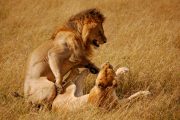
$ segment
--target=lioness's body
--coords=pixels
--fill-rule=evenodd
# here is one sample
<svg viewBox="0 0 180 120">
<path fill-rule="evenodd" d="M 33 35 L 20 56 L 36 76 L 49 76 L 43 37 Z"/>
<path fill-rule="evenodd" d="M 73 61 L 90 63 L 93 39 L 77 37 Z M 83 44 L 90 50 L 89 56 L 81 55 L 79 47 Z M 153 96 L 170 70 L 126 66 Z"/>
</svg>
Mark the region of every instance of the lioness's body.
<svg viewBox="0 0 180 120">
<path fill-rule="evenodd" d="M 73 84 L 69 86 L 64 94 L 57 95 L 57 96 L 53 102 L 52 107 L 53 110 L 58 111 L 66 109 L 67 110 L 72 111 L 76 109 L 80 109 L 82 108 L 89 103 L 97 107 L 99 107 L 107 109 L 111 109 L 114 104 L 117 104 L 117 101 L 118 97 L 117 97 L 115 92 L 116 80 L 114 79 L 115 75 L 115 73 L 113 70 L 109 72 L 109 71 L 106 70 L 112 69 L 110 65 L 109 67 L 109 63 L 105 64 L 104 64 L 102 69 L 101 69 L 97 79 L 96 80 L 96 84 L 91 90 L 89 94 L 78 96 L 75 94 L 77 89 L 83 89 L 83 88 L 81 83 L 81 87 L 77 86 L 78 85 Z M 107 89 L 102 89 L 97 86 L 100 84 L 108 84 L 106 85 L 110 87 Z M 78 76 L 84 76 L 84 77 L 79 77 L 81 78 L 76 80 L 78 81 L 84 81 L 84 79 L 86 75 L 85 76 L 85 72 Z M 111 105 L 112 103 L 113 105 Z"/>
<path fill-rule="evenodd" d="M 118 103 L 118 97 L 116 94 L 117 78 L 115 80 L 115 73 L 112 68 L 113 67 L 108 64 L 104 64 L 102 69 L 100 71 L 96 80 L 96 82 L 95 86 L 91 89 L 89 94 L 83 95 L 81 94 L 77 95 L 79 88 L 82 92 L 84 79 L 87 76 L 85 72 L 82 72 L 79 76 L 78 74 L 79 78 L 75 80 L 78 81 L 76 82 L 81 81 L 80 84 L 73 84 L 68 87 L 67 88 L 65 93 L 57 95 L 53 102 L 52 106 L 52 110 L 55 111 L 75 111 L 79 109 L 82 109 L 89 104 L 98 107 L 108 110 L 110 110 L 115 107 Z M 140 91 L 136 93 L 127 98 L 126 100 L 131 100 L 139 96 L 146 96 L 151 93 L 148 91 Z M 116 72 L 116 75 L 118 76 L 128 71 L 128 69 L 124 67 L 123 68 L 119 68 Z"/>
<path fill-rule="evenodd" d="M 57 95 L 57 96 L 53 102 L 52 106 L 52 110 L 55 111 L 73 111 L 83 109 L 83 106 L 84 108 L 87 104 L 89 94 L 83 95 L 78 97 L 74 94 L 76 89 L 76 85 L 74 84 L 72 85 L 70 85 L 67 89 L 65 94 L 61 94 Z"/>
<path fill-rule="evenodd" d="M 80 109 L 84 107 L 87 103 L 89 94 L 83 95 L 83 90 L 85 77 L 88 75 L 88 71 L 86 70 L 85 70 L 75 77 L 74 79 L 74 83 L 73 83 L 68 87 L 66 88 L 66 92 L 64 94 L 60 94 L 56 96 L 55 100 L 53 101 L 52 108 L 55 111 L 59 111 L 63 110 L 64 111 L 66 110 L 71 111 Z"/>
</svg>

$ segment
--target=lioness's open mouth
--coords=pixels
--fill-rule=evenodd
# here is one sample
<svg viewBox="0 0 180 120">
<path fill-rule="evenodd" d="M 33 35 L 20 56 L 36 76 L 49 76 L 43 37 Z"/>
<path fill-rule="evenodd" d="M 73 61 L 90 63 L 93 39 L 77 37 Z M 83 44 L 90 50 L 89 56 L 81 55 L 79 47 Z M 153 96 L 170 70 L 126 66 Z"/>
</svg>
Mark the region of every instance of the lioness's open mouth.
<svg viewBox="0 0 180 120">
<path fill-rule="evenodd" d="M 99 45 L 96 39 L 95 38 L 92 42 L 93 45 L 97 47 L 99 47 Z"/>
</svg>

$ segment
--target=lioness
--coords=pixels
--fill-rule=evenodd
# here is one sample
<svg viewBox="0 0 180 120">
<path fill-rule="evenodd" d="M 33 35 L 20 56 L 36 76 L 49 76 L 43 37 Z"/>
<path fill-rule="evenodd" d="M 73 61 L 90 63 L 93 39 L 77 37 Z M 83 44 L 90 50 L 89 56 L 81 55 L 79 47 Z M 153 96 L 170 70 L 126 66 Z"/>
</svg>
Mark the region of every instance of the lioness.
<svg viewBox="0 0 180 120">
<path fill-rule="evenodd" d="M 104 16 L 96 9 L 90 9 L 79 13 L 73 16 L 68 20 L 64 26 L 54 33 L 51 40 L 44 43 L 39 47 L 33 51 L 28 60 L 27 69 L 24 86 L 24 94 L 28 101 L 35 103 L 39 103 L 42 101 L 52 101 L 54 98 L 56 93 L 55 88 L 56 87 L 58 91 L 62 88 L 63 76 L 70 71 L 76 68 L 85 67 L 89 68 L 91 72 L 95 74 L 98 73 L 98 69 L 89 59 L 92 54 L 92 49 L 98 47 L 102 44 L 106 43 L 106 38 L 104 34 L 103 26 L 102 25 L 104 20 Z M 56 83 L 54 87 L 54 82 Z"/>
<path fill-rule="evenodd" d="M 100 71 L 96 80 L 95 86 L 91 89 L 89 94 L 79 96 L 79 91 L 82 91 L 83 87 L 83 83 L 84 79 L 87 75 L 88 74 L 87 71 L 83 71 L 81 74 L 80 73 L 76 79 L 76 82 L 80 83 L 79 84 L 75 83 L 77 84 L 72 83 L 69 87 L 68 86 L 65 93 L 57 95 L 53 102 L 52 106 L 52 110 L 55 111 L 65 111 L 63 110 L 73 111 L 78 109 L 82 109 L 85 105 L 90 104 L 91 104 L 94 106 L 102 108 L 108 110 L 110 110 L 115 107 L 118 103 L 118 98 L 116 94 L 117 80 L 117 76 L 121 76 L 119 75 L 122 74 L 128 71 L 128 69 L 124 67 L 123 68 L 119 68 L 116 72 L 116 74 L 112 67 L 109 63 L 105 63 L 102 67 Z M 140 91 L 127 98 L 127 100 L 131 100 L 141 95 L 145 96 L 151 93 L 148 91 Z M 77 81 L 82 81 L 80 82 Z"/>
<path fill-rule="evenodd" d="M 89 92 L 88 103 L 89 103 L 97 107 L 100 107 L 106 109 L 111 109 L 118 104 L 118 97 L 116 95 L 115 88 L 117 87 L 117 83 L 116 74 L 114 70 L 113 69 L 112 65 L 108 64 L 110 63 L 108 62 L 104 64 L 101 69 L 96 80 L 95 86 L 91 89 L 90 94 Z"/>
</svg>

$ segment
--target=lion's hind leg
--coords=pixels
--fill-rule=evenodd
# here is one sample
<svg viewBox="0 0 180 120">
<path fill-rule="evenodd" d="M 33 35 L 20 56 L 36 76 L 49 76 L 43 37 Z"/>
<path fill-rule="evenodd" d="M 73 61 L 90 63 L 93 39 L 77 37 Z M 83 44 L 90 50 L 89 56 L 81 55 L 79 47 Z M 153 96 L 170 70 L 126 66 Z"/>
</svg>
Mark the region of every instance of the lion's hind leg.
<svg viewBox="0 0 180 120">
<path fill-rule="evenodd" d="M 30 89 L 27 96 L 26 95 L 27 100 L 29 103 L 41 105 L 50 104 L 52 103 L 56 95 L 56 89 L 54 83 L 48 80 L 46 79 L 48 78 L 42 77 L 40 78 L 35 80 L 35 79 L 30 81 L 29 83 L 29 87 Z"/>
</svg>

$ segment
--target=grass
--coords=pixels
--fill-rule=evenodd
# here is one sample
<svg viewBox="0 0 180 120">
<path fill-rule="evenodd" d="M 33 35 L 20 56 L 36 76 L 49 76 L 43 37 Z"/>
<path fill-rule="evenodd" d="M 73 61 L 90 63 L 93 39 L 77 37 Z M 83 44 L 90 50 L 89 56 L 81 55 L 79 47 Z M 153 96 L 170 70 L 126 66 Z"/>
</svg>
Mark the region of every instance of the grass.
<svg viewBox="0 0 180 120">
<path fill-rule="evenodd" d="M 102 1 L 98 0 L 77 0 L 79 1 L 71 0 L 67 1 L 59 0 L 0 0 L 0 83 L 0 119 L 15 120 L 13 119 L 34 120 L 60 119 L 91 120 L 99 119 L 106 120 L 117 120 L 121 119 L 126 120 L 176 120 L 180 119 L 180 55 L 180 1 L 178 0 L 122 0 L 106 0 Z M 65 111 L 59 114 L 46 111 L 39 112 L 35 111 L 25 103 L 23 99 L 12 97 L 11 93 L 17 91 L 23 95 L 23 90 L 24 74 L 27 57 L 32 51 L 32 50 L 45 41 L 49 39 L 56 28 L 61 25 L 72 15 L 82 10 L 95 7 L 98 8 L 106 15 L 106 19 L 104 26 L 105 33 L 108 39 L 108 43 L 104 45 L 98 50 L 93 59 L 97 65 L 100 65 L 106 61 L 110 61 L 115 66 L 126 66 L 130 68 L 130 73 L 122 78 L 122 83 L 118 88 L 117 93 L 120 99 L 127 97 L 137 91 L 149 89 L 152 93 L 152 96 L 129 103 L 123 103 L 116 109 L 110 112 L 106 112 L 89 107 L 85 110 L 82 110 L 71 113 Z M 86 86 L 85 91 L 87 94 L 92 87 L 96 76 L 90 75 L 86 81 Z"/>
</svg>

